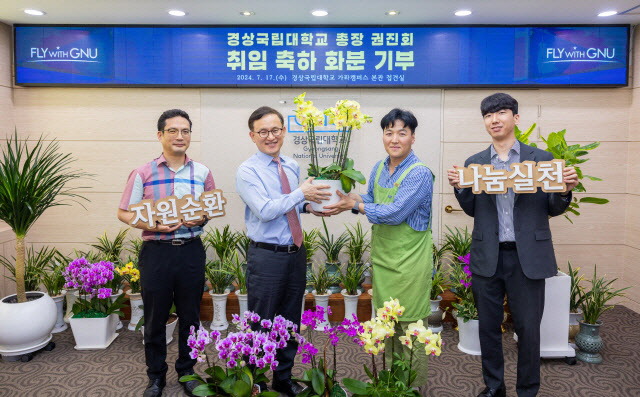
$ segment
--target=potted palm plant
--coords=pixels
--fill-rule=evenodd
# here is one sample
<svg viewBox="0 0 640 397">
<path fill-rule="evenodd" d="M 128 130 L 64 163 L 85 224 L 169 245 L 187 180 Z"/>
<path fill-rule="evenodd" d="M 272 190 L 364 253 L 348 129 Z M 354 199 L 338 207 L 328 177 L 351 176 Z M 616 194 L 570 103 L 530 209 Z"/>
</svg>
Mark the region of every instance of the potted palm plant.
<svg viewBox="0 0 640 397">
<path fill-rule="evenodd" d="M 341 265 L 339 258 L 340 253 L 347 243 L 349 238 L 347 233 L 343 233 L 336 239 L 333 234 L 329 234 L 325 220 L 322 219 L 325 234 L 319 234 L 319 248 L 326 256 L 326 260 L 325 264 L 329 275 L 332 280 L 334 280 L 334 284 L 330 285 L 329 290 L 331 294 L 340 292 L 340 288 L 338 284 L 339 279 L 338 279 L 337 275 L 340 271 L 339 269 Z"/>
<path fill-rule="evenodd" d="M 341 292 L 343 296 L 344 300 L 345 318 L 351 321 L 352 320 L 357 317 L 357 313 L 358 299 L 362 291 L 358 288 L 364 279 L 364 274 L 368 267 L 362 264 L 352 263 L 348 263 L 344 273 L 339 273 L 339 278 L 344 288 Z"/>
<path fill-rule="evenodd" d="M 339 190 L 348 193 L 356 183 L 364 184 L 366 180 L 363 174 L 353 168 L 354 164 L 353 159 L 347 157 L 351 136 L 353 129 L 360 129 L 364 123 L 368 123 L 372 121 L 371 117 L 362 113 L 358 102 L 347 100 L 339 100 L 334 107 L 325 110 L 324 114 L 315 107 L 311 101 L 305 101 L 306 92 L 293 99 L 296 106 L 296 119 L 306 132 L 310 147 L 310 156 L 311 162 L 308 169 L 308 176 L 316 178 L 321 184 L 329 184 L 332 195 L 329 200 L 318 203 L 310 202 L 314 211 L 322 212 L 324 206 L 340 201 L 335 191 Z M 324 124 L 324 115 L 329 116 L 329 123 L 334 125 L 338 128 L 338 132 L 335 146 L 332 152 L 331 164 L 323 167 L 319 164 L 316 143 L 315 127 Z"/>
<path fill-rule="evenodd" d="M 570 286 L 570 299 L 569 303 L 570 307 L 569 320 L 569 341 L 573 342 L 575 341 L 575 337 L 579 331 L 579 321 L 582 317 L 582 311 L 581 306 L 584 299 L 584 288 L 579 284 L 584 280 L 584 276 L 578 274 L 579 268 L 573 269 L 571 263 L 568 261 L 568 275 L 571 281 Z"/>
<path fill-rule="evenodd" d="M 49 259 L 47 269 L 42 272 L 41 276 L 41 280 L 47 291 L 56 304 L 57 310 L 57 317 L 55 326 L 51 333 L 62 332 L 68 328 L 66 323 L 64 320 L 64 313 L 63 309 L 65 296 L 67 292 L 64 288 L 65 280 L 63 273 L 65 268 L 64 262 L 58 262 L 55 258 L 60 256 L 57 250 L 53 249 L 53 254 Z"/>
<path fill-rule="evenodd" d="M 324 317 L 322 321 L 318 321 L 316 325 L 315 330 L 323 331 L 331 326 L 328 319 L 328 305 L 330 293 L 329 289 L 331 285 L 337 282 L 336 276 L 329 274 L 328 269 L 325 267 L 319 266 L 317 270 L 311 274 L 309 281 L 313 288 L 312 293 L 314 297 L 316 307 L 319 306 L 324 309 Z"/>
<path fill-rule="evenodd" d="M 46 210 L 52 207 L 71 204 L 62 199 L 80 200 L 85 198 L 76 193 L 78 187 L 69 187 L 68 183 L 89 174 L 70 169 L 73 159 L 70 154 L 59 153 L 59 143 L 54 140 L 48 143 L 42 137 L 30 148 L 27 140 L 19 141 L 16 130 L 13 137 L 7 138 L 2 150 L 2 159 L 0 163 L 0 220 L 4 221 L 16 235 L 16 254 L 15 271 L 16 293 L 0 299 L 0 355 L 17 356 L 38 350 L 48 344 L 51 338 L 51 332 L 56 322 L 56 305 L 46 293 L 35 291 L 25 291 L 25 237 L 29 229 Z"/>
<path fill-rule="evenodd" d="M 205 267 L 205 275 L 211 284 L 211 289 L 208 291 L 212 298 L 213 306 L 213 319 L 210 327 L 212 331 L 219 331 L 227 329 L 229 325 L 226 314 L 226 309 L 227 297 L 230 293 L 229 286 L 232 282 L 234 278 L 234 274 L 229 271 L 229 257 L 223 256 L 221 259 L 212 261 L 208 260 Z"/>
<path fill-rule="evenodd" d="M 579 321 L 580 326 L 580 330 L 575 339 L 576 346 L 580 349 L 576 353 L 576 358 L 581 361 L 597 364 L 602 362 L 602 357 L 599 353 L 603 346 L 603 341 L 599 334 L 600 327 L 602 323 L 599 319 L 604 312 L 613 308 L 613 306 L 605 306 L 607 302 L 616 297 L 621 297 L 625 295 L 624 291 L 631 287 L 626 287 L 618 289 L 614 289 L 612 285 L 618 278 L 607 281 L 604 277 L 597 277 L 597 266 L 594 264 L 594 273 L 591 282 L 591 289 L 587 292 L 581 291 L 582 299 L 581 306 L 583 314 L 583 319 Z"/>
</svg>

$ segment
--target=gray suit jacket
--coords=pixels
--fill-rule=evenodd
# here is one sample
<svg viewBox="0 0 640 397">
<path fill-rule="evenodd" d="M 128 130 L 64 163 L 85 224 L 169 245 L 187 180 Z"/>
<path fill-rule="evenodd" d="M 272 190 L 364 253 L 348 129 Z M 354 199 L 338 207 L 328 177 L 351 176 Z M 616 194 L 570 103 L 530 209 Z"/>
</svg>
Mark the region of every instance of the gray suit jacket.
<svg viewBox="0 0 640 397">
<path fill-rule="evenodd" d="M 572 197 L 570 192 L 568 201 L 564 199 L 557 193 L 546 193 L 539 189 L 536 193 L 515 195 L 513 212 L 516 243 L 518 255 L 524 274 L 531 279 L 541 279 L 556 276 L 557 268 L 548 217 L 564 214 Z M 465 188 L 459 193 L 454 189 L 455 196 L 464 212 L 474 218 L 470 263 L 472 273 L 487 277 L 493 276 L 496 270 L 499 250 L 498 219 L 495 195 L 483 193 L 474 196 L 470 188 Z M 548 161 L 554 158 L 551 153 L 527 145 L 521 144 L 520 162 L 527 161 Z M 470 164 L 491 164 L 490 147 L 468 158 L 465 163 L 465 168 Z"/>
</svg>

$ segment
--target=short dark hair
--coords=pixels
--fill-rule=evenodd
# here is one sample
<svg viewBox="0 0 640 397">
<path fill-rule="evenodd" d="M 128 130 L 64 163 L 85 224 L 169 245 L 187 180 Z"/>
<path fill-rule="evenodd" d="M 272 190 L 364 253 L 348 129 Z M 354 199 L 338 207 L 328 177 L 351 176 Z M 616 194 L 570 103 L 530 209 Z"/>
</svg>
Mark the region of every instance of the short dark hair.
<svg viewBox="0 0 640 397">
<path fill-rule="evenodd" d="M 494 113 L 500 110 L 507 109 L 511 110 L 514 115 L 518 114 L 518 102 L 514 98 L 507 94 L 503 93 L 496 93 L 483 99 L 481 103 L 481 109 L 482 117 L 489 113 Z"/>
<path fill-rule="evenodd" d="M 178 117 L 182 117 L 189 121 L 190 130 L 192 126 L 192 122 L 190 119 L 188 114 L 184 111 L 180 109 L 171 109 L 162 113 L 162 114 L 158 120 L 157 125 L 158 131 L 163 131 L 166 125 L 166 120 L 171 118 Z"/>
<path fill-rule="evenodd" d="M 401 120 L 404 124 L 404 125 L 410 129 L 413 135 L 418 125 L 418 121 L 411 111 L 404 110 L 397 108 L 395 108 L 392 110 L 381 119 L 380 125 L 383 131 L 387 128 L 395 125 L 395 120 Z"/>
<path fill-rule="evenodd" d="M 269 114 L 274 114 L 278 116 L 280 120 L 282 125 L 284 126 L 284 119 L 281 113 L 275 109 L 267 106 L 262 106 L 254 111 L 250 116 L 248 120 L 248 127 L 253 132 L 254 122 Z"/>
</svg>

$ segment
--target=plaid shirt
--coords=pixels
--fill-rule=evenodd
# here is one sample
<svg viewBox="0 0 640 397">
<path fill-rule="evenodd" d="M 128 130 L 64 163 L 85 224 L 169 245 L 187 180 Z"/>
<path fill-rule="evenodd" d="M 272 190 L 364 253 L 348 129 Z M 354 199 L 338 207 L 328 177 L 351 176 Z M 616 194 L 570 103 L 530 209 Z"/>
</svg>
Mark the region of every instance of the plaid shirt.
<svg viewBox="0 0 640 397">
<path fill-rule="evenodd" d="M 203 192 L 215 189 L 215 184 L 210 170 L 202 164 L 192 160 L 185 154 L 185 164 L 175 171 L 169 168 L 165 158 L 161 153 L 159 157 L 140 167 L 131 172 L 121 198 L 119 208 L 126 211 L 131 204 L 136 204 L 145 199 L 157 200 L 165 197 L 174 195 L 179 198 L 190 193 L 197 201 Z M 145 240 L 168 240 L 176 238 L 190 238 L 202 234 L 202 227 L 198 226 L 190 228 L 182 226 L 174 232 L 166 233 L 143 231 L 141 236 Z"/>
</svg>

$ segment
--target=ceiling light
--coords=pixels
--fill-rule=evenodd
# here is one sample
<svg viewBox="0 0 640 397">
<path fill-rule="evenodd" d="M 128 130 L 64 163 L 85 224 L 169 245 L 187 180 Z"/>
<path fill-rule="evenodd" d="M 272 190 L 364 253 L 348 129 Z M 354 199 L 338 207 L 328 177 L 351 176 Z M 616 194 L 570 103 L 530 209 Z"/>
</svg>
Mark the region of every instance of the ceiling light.
<svg viewBox="0 0 640 397">
<path fill-rule="evenodd" d="M 395 16 L 399 14 L 399 12 L 394 10 L 390 10 L 390 11 L 385 12 L 385 15 L 390 16 Z"/>
<path fill-rule="evenodd" d="M 181 17 L 186 15 L 187 14 L 183 11 L 179 10 L 171 10 L 167 12 L 173 16 Z"/>
<path fill-rule="evenodd" d="M 255 14 L 254 12 L 250 11 L 242 11 L 241 10 L 240 15 L 245 16 L 251 16 Z"/>
<path fill-rule="evenodd" d="M 598 14 L 599 17 L 606 17 L 615 15 L 619 12 L 612 10 L 608 11 L 605 11 Z"/>
<path fill-rule="evenodd" d="M 45 12 L 39 10 L 33 9 L 26 9 L 23 11 L 27 14 L 35 16 L 40 16 L 45 15 Z"/>
<path fill-rule="evenodd" d="M 313 16 L 321 17 L 329 15 L 327 14 L 329 13 L 325 10 L 315 10 L 311 12 Z"/>
<path fill-rule="evenodd" d="M 473 13 L 469 10 L 459 10 L 455 12 L 456 17 L 457 16 L 467 16 L 472 14 Z"/>
</svg>

